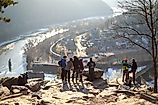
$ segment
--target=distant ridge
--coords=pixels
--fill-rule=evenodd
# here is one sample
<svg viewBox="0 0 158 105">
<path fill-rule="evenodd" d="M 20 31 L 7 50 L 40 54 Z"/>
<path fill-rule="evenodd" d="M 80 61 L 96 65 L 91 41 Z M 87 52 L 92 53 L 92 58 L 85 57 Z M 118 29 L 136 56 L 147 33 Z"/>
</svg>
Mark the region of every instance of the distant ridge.
<svg viewBox="0 0 158 105">
<path fill-rule="evenodd" d="M 106 3 L 101 0 L 18 0 L 19 3 L 14 7 L 9 8 L 5 11 L 5 15 L 12 18 L 11 23 L 8 24 L 0 23 L 0 43 L 10 39 L 20 34 L 22 34 L 32 30 L 38 29 L 48 25 L 61 23 L 73 20 L 85 18 L 89 17 L 102 16 L 108 16 L 112 14 L 112 10 Z"/>
</svg>

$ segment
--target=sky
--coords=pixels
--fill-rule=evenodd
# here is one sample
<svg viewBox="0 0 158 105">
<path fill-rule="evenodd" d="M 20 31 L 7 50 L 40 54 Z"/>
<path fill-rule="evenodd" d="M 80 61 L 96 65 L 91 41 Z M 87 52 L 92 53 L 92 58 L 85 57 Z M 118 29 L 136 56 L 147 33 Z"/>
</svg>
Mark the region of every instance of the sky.
<svg viewBox="0 0 158 105">
<path fill-rule="evenodd" d="M 122 1 L 124 0 L 102 0 L 105 2 L 111 7 L 117 7 L 117 5 L 118 1 Z"/>
<path fill-rule="evenodd" d="M 112 8 L 114 14 L 112 15 L 115 16 L 120 15 L 124 12 L 127 11 L 118 7 L 118 2 L 121 2 L 125 0 L 101 0 L 103 1 L 107 4 Z"/>
<path fill-rule="evenodd" d="M 105 2 L 110 6 L 112 7 L 117 6 L 117 0 L 102 0 Z"/>
</svg>

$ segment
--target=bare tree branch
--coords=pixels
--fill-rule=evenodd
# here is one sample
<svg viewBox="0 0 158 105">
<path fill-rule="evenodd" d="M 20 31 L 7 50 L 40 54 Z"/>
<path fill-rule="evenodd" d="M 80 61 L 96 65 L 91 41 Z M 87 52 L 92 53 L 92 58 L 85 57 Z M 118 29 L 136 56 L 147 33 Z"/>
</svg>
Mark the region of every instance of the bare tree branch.
<svg viewBox="0 0 158 105">
<path fill-rule="evenodd" d="M 132 43 L 140 47 L 145 50 L 152 56 L 152 53 L 149 51 L 151 50 L 149 50 L 143 46 L 135 42 L 128 37 L 127 37 L 123 35 L 119 35 L 119 36 L 128 40 Z"/>
<path fill-rule="evenodd" d="M 150 38 L 152 38 L 149 34 L 143 33 L 141 33 L 137 30 L 131 27 L 125 26 L 123 26 L 115 25 L 118 26 L 118 29 L 128 29 L 133 31 L 138 34 L 134 34 L 132 35 L 137 35 L 146 36 Z"/>
<path fill-rule="evenodd" d="M 157 24 L 158 20 L 158 0 L 126 0 L 125 2 L 121 3 L 120 2 L 120 7 L 127 10 L 127 12 L 123 14 L 127 15 L 125 14 L 138 18 L 137 16 L 139 16 L 143 18 L 141 19 L 145 22 L 144 26 L 144 27 L 147 31 L 146 32 L 146 33 L 138 31 L 137 27 L 132 27 L 137 25 L 123 26 L 117 27 L 121 29 L 119 31 L 125 32 L 128 35 L 121 35 L 119 36 L 128 40 L 132 43 L 138 46 L 146 51 L 151 55 L 153 64 L 154 72 L 154 92 L 157 93 L 157 60 L 158 54 L 157 56 L 158 50 L 158 43 L 156 38 L 157 36 L 157 32 L 158 28 Z M 143 45 L 132 40 L 131 35 L 136 35 L 141 36 L 143 35 L 148 37 L 150 42 L 151 52 L 147 47 L 146 49 Z M 129 21 L 132 23 L 131 21 L 136 21 L 133 19 Z M 150 34 L 145 34 L 147 33 L 149 33 Z M 146 24 L 147 27 L 145 27 Z M 141 27 L 140 30 L 142 30 Z M 149 29 L 149 32 L 147 32 L 148 31 Z"/>
<path fill-rule="evenodd" d="M 154 25 L 157 25 L 158 19 L 157 17 L 154 22 Z"/>
</svg>

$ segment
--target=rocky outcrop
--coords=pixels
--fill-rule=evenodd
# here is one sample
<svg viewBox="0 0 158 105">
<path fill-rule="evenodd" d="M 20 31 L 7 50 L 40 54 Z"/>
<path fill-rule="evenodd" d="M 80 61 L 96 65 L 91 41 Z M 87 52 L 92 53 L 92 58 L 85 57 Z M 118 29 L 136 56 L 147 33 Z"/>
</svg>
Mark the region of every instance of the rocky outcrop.
<svg viewBox="0 0 158 105">
<path fill-rule="evenodd" d="M 91 82 L 84 80 L 83 83 L 79 82 L 80 83 L 73 83 L 69 84 L 69 83 L 64 84 L 63 85 L 61 80 L 51 81 L 46 81 L 46 82 L 40 79 L 32 79 L 27 82 L 30 83 L 41 84 L 41 87 L 50 87 L 46 89 L 41 88 L 40 90 L 38 88 L 36 89 L 40 91 L 35 92 L 30 92 L 30 94 L 22 94 L 24 93 L 19 94 L 15 94 L 4 97 L 1 98 L 1 95 L 0 98 L 0 105 L 27 105 L 25 104 L 32 105 L 78 105 L 126 105 L 128 104 L 133 105 L 137 105 L 143 103 L 143 105 L 155 105 L 145 100 L 140 100 L 137 96 L 129 94 L 125 94 L 130 90 L 123 91 L 119 91 L 117 88 L 117 86 L 108 86 L 107 82 L 101 79 L 95 79 L 95 81 Z M 24 88 L 24 91 L 26 87 L 20 86 L 15 86 L 16 89 L 23 90 Z M 63 89 L 65 86 L 69 89 L 67 90 Z M 99 88 L 102 86 L 104 86 L 104 88 Z M 62 89 L 63 91 L 59 91 Z"/>
<path fill-rule="evenodd" d="M 24 86 L 20 86 L 14 85 L 12 86 L 12 90 L 14 94 L 21 93 L 25 94 L 26 95 L 30 92 L 28 88 Z"/>
<path fill-rule="evenodd" d="M 5 96 L 10 95 L 10 90 L 6 87 L 0 86 L 0 96 Z"/>
<path fill-rule="evenodd" d="M 41 88 L 41 86 L 39 82 L 32 82 L 25 85 L 31 90 L 31 91 L 36 92 L 40 90 Z"/>
<path fill-rule="evenodd" d="M 26 85 L 25 86 L 33 92 L 36 92 L 40 90 L 43 83 L 43 80 L 39 78 L 34 78 L 36 79 L 30 79 Z"/>
<path fill-rule="evenodd" d="M 93 82 L 93 87 L 96 89 L 104 89 L 109 87 L 107 81 L 108 80 L 98 79 L 94 81 Z"/>
<path fill-rule="evenodd" d="M 14 94 L 10 94 L 10 92 L 7 87 L 0 87 L 0 105 L 27 105 L 25 104 L 32 105 L 82 105 L 125 105 L 130 103 L 130 105 L 136 105 L 141 104 L 142 102 L 146 104 L 142 104 L 144 105 L 155 105 L 145 100 L 141 100 L 141 103 L 140 103 L 140 99 L 136 96 L 137 92 L 136 93 L 124 88 L 119 90 L 117 85 L 109 85 L 106 80 L 100 79 L 96 79 L 92 82 L 85 80 L 82 82 L 73 83 L 73 82 L 63 84 L 61 80 L 58 79 L 54 81 L 46 81 L 39 78 L 40 79 L 37 78 L 33 79 L 29 79 L 27 84 L 25 85 L 27 86 L 18 86 L 12 85 L 13 90 Z M 155 99 L 152 98 L 150 101 Z M 144 99 L 144 94 L 143 97 Z M 146 99 L 146 94 L 145 97 Z M 122 104 L 125 103 L 127 104 Z"/>
<path fill-rule="evenodd" d="M 102 76 L 104 72 L 103 70 L 96 68 L 94 70 L 94 78 L 96 79 L 100 79 Z M 87 69 L 86 68 L 83 72 L 83 74 L 84 76 L 89 77 L 89 70 Z"/>
<path fill-rule="evenodd" d="M 9 78 L 9 77 L 1 79 L 1 82 L 2 86 L 7 87 L 11 92 L 12 90 L 12 86 L 15 85 L 24 86 L 27 82 L 27 74 L 25 73 L 23 74 L 22 74 L 18 77 L 13 77 Z"/>
</svg>

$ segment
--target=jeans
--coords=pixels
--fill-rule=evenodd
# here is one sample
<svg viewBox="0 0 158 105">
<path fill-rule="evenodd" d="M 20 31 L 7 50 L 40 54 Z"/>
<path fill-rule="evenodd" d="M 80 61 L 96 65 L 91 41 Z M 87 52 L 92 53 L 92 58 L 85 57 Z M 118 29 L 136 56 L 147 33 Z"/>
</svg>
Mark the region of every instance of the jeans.
<svg viewBox="0 0 158 105">
<path fill-rule="evenodd" d="M 61 77 L 62 81 L 66 81 L 66 71 L 63 67 L 61 70 L 62 70 L 61 73 Z"/>
<path fill-rule="evenodd" d="M 79 71 L 80 70 L 74 70 L 72 76 L 72 81 L 74 81 L 74 76 L 76 73 L 76 82 L 77 82 Z"/>
<path fill-rule="evenodd" d="M 65 80 L 66 82 L 68 78 L 68 82 L 70 82 L 70 70 L 65 70 L 66 74 L 65 72 Z"/>
<path fill-rule="evenodd" d="M 89 80 L 92 81 L 94 80 L 94 68 L 89 68 Z"/>
<path fill-rule="evenodd" d="M 123 76 L 122 81 L 123 83 L 125 79 L 126 83 L 129 78 L 129 75 L 128 70 L 123 70 Z"/>
</svg>

